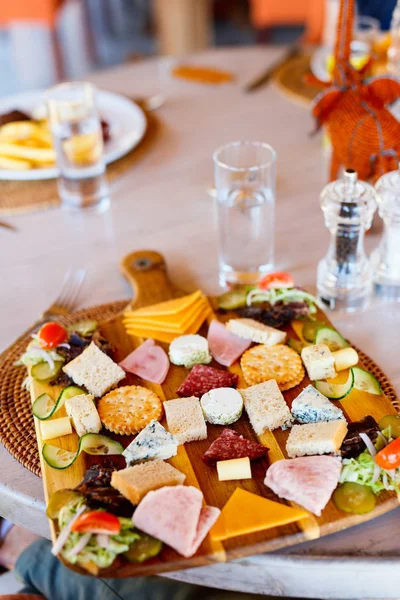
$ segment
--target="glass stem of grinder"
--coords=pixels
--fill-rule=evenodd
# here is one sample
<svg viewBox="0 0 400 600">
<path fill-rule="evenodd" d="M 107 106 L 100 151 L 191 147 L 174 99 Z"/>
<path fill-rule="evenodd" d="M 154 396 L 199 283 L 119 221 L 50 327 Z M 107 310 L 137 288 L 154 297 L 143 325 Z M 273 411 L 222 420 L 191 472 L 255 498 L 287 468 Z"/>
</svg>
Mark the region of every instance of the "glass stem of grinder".
<svg viewBox="0 0 400 600">
<path fill-rule="evenodd" d="M 364 237 L 366 230 L 370 228 L 373 215 L 376 209 L 376 204 L 374 188 L 370 185 L 357 179 L 357 173 L 353 170 L 347 169 L 342 178 L 327 185 L 321 193 L 321 207 L 324 213 L 325 223 L 331 234 L 331 239 L 327 255 L 318 265 L 317 280 L 318 295 L 322 303 L 330 309 L 350 312 L 362 309 L 368 302 L 372 287 L 372 280 L 370 264 L 364 249 Z"/>
</svg>

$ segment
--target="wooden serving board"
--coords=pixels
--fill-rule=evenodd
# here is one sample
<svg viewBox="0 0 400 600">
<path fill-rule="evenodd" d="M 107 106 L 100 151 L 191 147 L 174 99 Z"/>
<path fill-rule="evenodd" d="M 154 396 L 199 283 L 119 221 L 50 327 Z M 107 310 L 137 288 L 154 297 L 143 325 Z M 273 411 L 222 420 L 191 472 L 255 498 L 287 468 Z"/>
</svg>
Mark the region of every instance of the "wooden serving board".
<svg viewBox="0 0 400 600">
<path fill-rule="evenodd" d="M 131 564 L 118 557 L 112 567 L 98 571 L 92 568 L 92 573 L 107 577 L 121 577 L 144 576 L 240 558 L 249 555 L 270 551 L 327 535 L 371 519 L 396 508 L 399 504 L 395 493 L 383 492 L 377 498 L 377 505 L 373 512 L 365 515 L 355 515 L 342 512 L 330 501 L 320 518 L 312 515 L 295 523 L 249 535 L 239 536 L 223 542 L 212 542 L 208 536 L 194 557 L 186 559 L 164 545 L 161 555 L 142 564 Z M 263 459 L 252 463 L 252 480 L 219 482 L 215 468 L 205 466 L 201 457 L 211 443 L 221 433 L 223 426 L 208 425 L 208 439 L 180 446 L 178 455 L 168 460 L 172 465 L 186 474 L 186 484 L 198 487 L 203 492 L 206 504 L 222 508 L 238 486 L 248 491 L 285 504 L 292 504 L 279 499 L 263 483 L 268 462 Z M 160 254 L 150 251 L 140 251 L 126 256 L 121 263 L 122 272 L 133 288 L 133 306 L 137 308 L 184 295 L 168 278 L 165 261 Z M 378 420 L 385 415 L 397 412 L 385 395 L 377 396 L 354 390 L 342 401 L 336 403 L 343 409 L 348 421 L 355 421 L 369 414 Z M 46 501 L 56 490 L 75 487 L 82 479 L 86 468 L 94 462 L 99 462 L 102 457 L 90 457 L 82 453 L 73 465 L 65 470 L 56 470 L 50 467 L 41 459 L 41 463 Z M 258 437 L 254 433 L 245 413 L 232 427 L 247 438 L 257 440 L 270 448 L 268 458 L 272 462 L 286 457 L 285 446 L 288 433 L 281 430 L 266 433 Z M 127 336 L 120 316 L 101 324 L 101 331 L 116 349 L 115 360 L 120 361 L 144 340 L 140 338 Z M 176 390 L 189 372 L 185 368 L 171 365 L 167 378 L 162 386 L 145 382 L 134 376 L 128 376 L 128 384 L 137 384 L 147 386 L 158 394 L 162 400 L 177 398 Z M 50 441 L 55 445 L 71 450 L 77 449 L 78 435 L 74 434 Z M 32 386 L 32 400 L 45 391 L 56 398 L 61 389 L 34 382 Z M 291 402 L 310 381 L 306 377 L 301 384 L 284 394 L 290 407 Z M 238 362 L 229 369 L 239 375 L 239 387 L 246 387 Z M 210 316 L 209 321 L 215 318 L 225 321 L 233 315 L 216 313 Z M 35 424 L 40 454 L 43 446 L 37 419 Z M 113 435 L 126 446 L 132 438 Z M 298 337 L 291 326 L 286 329 L 290 337 Z M 208 326 L 206 322 L 198 333 L 206 335 Z M 53 522 L 50 522 L 53 540 L 57 533 Z M 71 568 L 87 575 L 85 570 L 67 564 Z M 317 317 L 329 323 L 328 318 L 321 313 Z M 64 408 L 57 413 L 56 418 L 64 416 Z M 118 457 L 123 469 L 125 459 Z M 216 302 L 211 297 L 212 306 L 216 309 Z"/>
</svg>

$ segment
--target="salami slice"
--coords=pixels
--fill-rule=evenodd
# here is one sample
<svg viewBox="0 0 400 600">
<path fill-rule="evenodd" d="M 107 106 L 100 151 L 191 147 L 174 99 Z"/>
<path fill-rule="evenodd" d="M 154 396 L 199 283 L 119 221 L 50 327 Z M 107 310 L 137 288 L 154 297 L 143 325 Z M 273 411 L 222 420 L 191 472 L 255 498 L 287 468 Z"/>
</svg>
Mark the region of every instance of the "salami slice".
<svg viewBox="0 0 400 600">
<path fill-rule="evenodd" d="M 211 445 L 201 459 L 209 466 L 214 466 L 217 461 L 248 457 L 251 460 L 255 460 L 267 455 L 269 448 L 245 438 L 234 430 L 226 428 L 216 440 Z"/>
<path fill-rule="evenodd" d="M 237 387 L 238 375 L 203 365 L 195 365 L 185 380 L 177 391 L 178 395 L 182 397 L 186 397 L 195 396 L 199 398 L 212 389 L 223 387 Z"/>
</svg>

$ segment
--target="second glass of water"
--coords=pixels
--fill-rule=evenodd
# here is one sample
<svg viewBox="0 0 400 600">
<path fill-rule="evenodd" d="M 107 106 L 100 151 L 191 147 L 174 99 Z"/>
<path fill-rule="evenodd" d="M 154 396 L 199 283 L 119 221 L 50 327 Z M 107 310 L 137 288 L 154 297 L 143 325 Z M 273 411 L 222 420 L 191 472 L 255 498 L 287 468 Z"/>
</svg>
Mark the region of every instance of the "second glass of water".
<svg viewBox="0 0 400 600">
<path fill-rule="evenodd" d="M 103 153 L 103 133 L 95 101 L 96 89 L 92 84 L 85 82 L 62 83 L 48 91 L 48 108 L 50 124 L 56 153 L 57 165 L 59 172 L 58 187 L 63 206 L 70 209 L 92 208 L 101 211 L 105 210 L 109 205 L 108 187 L 105 175 L 105 167 Z"/>
<path fill-rule="evenodd" d="M 235 142 L 219 148 L 214 154 L 215 182 L 217 198 L 219 249 L 219 276 L 221 286 L 232 286 L 238 284 L 255 284 L 264 275 L 273 270 L 274 256 L 274 216 L 276 169 L 276 152 L 270 145 L 259 142 Z"/>
</svg>

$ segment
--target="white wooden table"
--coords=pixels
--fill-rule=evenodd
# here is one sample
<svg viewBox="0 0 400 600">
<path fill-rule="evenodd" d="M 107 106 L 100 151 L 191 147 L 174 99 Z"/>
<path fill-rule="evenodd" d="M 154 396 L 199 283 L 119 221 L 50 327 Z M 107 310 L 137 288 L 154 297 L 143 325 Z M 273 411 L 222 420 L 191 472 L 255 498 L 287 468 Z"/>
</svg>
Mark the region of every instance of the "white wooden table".
<svg viewBox="0 0 400 600">
<path fill-rule="evenodd" d="M 128 289 L 118 270 L 119 259 L 133 249 L 152 248 L 166 254 L 172 278 L 184 289 L 191 290 L 200 287 L 209 293 L 218 293 L 213 204 L 206 191 L 213 181 L 211 152 L 219 145 L 237 139 L 262 140 L 275 146 L 278 156 L 276 244 L 277 268 L 292 272 L 298 284 L 314 290 L 317 261 L 325 254 L 328 238 L 318 203 L 320 190 L 326 182 L 327 166 L 321 150 L 321 139 L 308 137 L 313 125 L 308 111 L 288 101 L 272 85 L 251 95 L 244 94 L 240 87 L 277 57 L 280 49 L 248 49 L 205 52 L 199 62 L 230 69 L 237 74 L 237 83 L 216 88 L 176 81 L 169 84 L 169 100 L 158 112 L 162 125 L 159 137 L 139 164 L 112 185 L 112 209 L 104 216 L 85 214 L 72 215 L 55 210 L 8 219 L 20 229 L 16 234 L 0 228 L 0 312 L 2 319 L 0 334 L 0 350 L 5 348 L 28 326 L 56 295 L 68 266 L 85 266 L 90 271 L 80 300 L 83 307 L 128 297 Z M 222 588 L 266 594 L 321 598 L 399 598 L 400 579 L 400 510 L 356 528 L 279 552 L 172 574 L 174 578 Z M 366 312 L 350 316 L 333 316 L 333 321 L 342 333 L 374 358 L 400 390 L 399 341 L 400 305 L 374 303 Z M 0 446 L 0 515 L 45 536 L 49 534 L 44 508 L 41 480 L 26 470 Z M 93 81 L 105 89 L 138 96 L 147 91 L 149 67 L 146 63 L 118 68 L 92 76 Z M 368 241 L 368 246 L 375 246 L 378 238 L 373 234 Z"/>
</svg>

